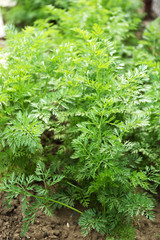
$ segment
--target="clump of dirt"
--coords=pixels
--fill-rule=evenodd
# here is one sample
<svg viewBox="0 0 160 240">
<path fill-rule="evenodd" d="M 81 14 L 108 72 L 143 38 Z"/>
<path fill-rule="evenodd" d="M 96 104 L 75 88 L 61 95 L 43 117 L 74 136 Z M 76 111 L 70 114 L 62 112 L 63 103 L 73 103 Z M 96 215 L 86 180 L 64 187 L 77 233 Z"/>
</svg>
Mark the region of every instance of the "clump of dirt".
<svg viewBox="0 0 160 240">
<path fill-rule="evenodd" d="M 29 231 L 26 234 L 24 238 L 20 236 L 22 225 L 22 215 L 20 198 L 14 199 L 13 200 L 12 204 L 10 209 L 7 209 L 4 205 L 5 197 L 5 193 L 0 193 L 0 240 L 29 240 L 27 239 L 34 240 L 72 240 L 106 240 L 106 237 L 102 236 L 98 233 L 94 231 L 90 233 L 84 238 L 81 233 L 80 227 L 78 226 L 78 222 L 79 214 L 76 213 L 69 209 L 63 209 L 56 211 L 53 217 L 48 217 L 43 213 L 39 211 L 37 213 L 34 224 L 29 227 Z M 151 221 L 145 218 L 142 218 L 136 221 L 136 236 L 137 234 L 136 240 L 160 240 L 160 203 L 155 209 L 155 220 Z"/>
</svg>

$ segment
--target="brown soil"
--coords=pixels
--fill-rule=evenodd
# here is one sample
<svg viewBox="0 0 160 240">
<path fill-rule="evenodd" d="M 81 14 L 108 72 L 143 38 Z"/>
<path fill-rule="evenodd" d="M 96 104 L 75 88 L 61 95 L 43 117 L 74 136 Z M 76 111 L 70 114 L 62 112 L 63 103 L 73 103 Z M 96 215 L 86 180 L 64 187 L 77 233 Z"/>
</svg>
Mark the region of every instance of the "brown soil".
<svg viewBox="0 0 160 240">
<path fill-rule="evenodd" d="M 155 220 L 153 221 L 149 220 L 144 217 L 140 219 L 136 222 L 136 240 L 160 240 L 160 202 L 157 207 L 154 210 L 155 216 Z"/>
<path fill-rule="evenodd" d="M 78 225 L 78 221 L 79 215 L 76 213 L 68 209 L 62 209 L 56 212 L 53 217 L 47 217 L 44 213 L 38 212 L 35 220 L 34 224 L 29 227 L 29 230 L 23 239 L 20 235 L 22 224 L 22 216 L 20 200 L 16 199 L 13 200 L 11 208 L 9 209 L 6 208 L 3 203 L 5 200 L 4 194 L 1 192 L 0 199 L 0 240 L 18 240 L 22 239 L 25 240 L 29 239 L 34 240 L 50 240 L 54 239 L 61 240 L 105 240 L 106 238 L 95 232 L 91 232 L 87 237 L 83 238 L 80 229 Z M 136 233 L 137 235 L 136 240 L 160 240 L 160 203 L 155 209 L 155 215 L 156 217 L 154 221 L 151 221 L 147 219 L 143 218 L 136 221 L 136 229 L 137 227 Z"/>
</svg>

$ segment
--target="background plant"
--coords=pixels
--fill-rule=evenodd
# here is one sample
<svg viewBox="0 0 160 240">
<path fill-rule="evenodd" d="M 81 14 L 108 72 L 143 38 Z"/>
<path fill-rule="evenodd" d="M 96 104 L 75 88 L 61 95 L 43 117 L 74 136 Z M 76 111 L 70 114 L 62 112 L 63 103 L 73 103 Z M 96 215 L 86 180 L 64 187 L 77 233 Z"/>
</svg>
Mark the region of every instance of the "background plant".
<svg viewBox="0 0 160 240">
<path fill-rule="evenodd" d="M 22 28 L 27 25 L 33 25 L 34 21 L 35 21 L 38 19 L 45 19 L 47 16 L 45 10 L 44 12 L 44 7 L 51 4 L 58 8 L 66 9 L 69 7 L 70 1 L 71 0 L 33 0 L 32 2 L 28 0 L 18 0 L 15 2 L 17 2 L 15 7 L 11 9 L 6 9 L 8 10 L 3 9 L 3 13 L 6 21 L 15 25 L 19 28 Z"/>
</svg>

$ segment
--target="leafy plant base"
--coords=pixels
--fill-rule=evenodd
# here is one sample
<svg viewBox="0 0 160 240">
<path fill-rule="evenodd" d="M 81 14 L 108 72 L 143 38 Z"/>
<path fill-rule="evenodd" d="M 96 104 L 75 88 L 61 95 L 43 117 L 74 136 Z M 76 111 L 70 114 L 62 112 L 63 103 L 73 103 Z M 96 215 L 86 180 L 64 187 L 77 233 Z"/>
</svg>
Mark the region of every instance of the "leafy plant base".
<svg viewBox="0 0 160 240">
<path fill-rule="evenodd" d="M 22 226 L 22 218 L 21 207 L 19 198 L 13 200 L 12 207 L 8 209 L 2 204 L 5 200 L 4 193 L 0 193 L 0 235 L 1 239 L 9 239 L 20 240 L 20 239 L 24 240 L 29 238 L 32 239 L 40 239 L 38 240 L 44 239 L 71 240 L 77 239 L 78 240 L 109 240 L 114 238 L 106 238 L 97 233 L 93 231 L 84 238 L 82 237 L 80 228 L 77 223 L 78 222 L 79 214 L 74 212 L 69 209 L 63 209 L 56 211 L 53 217 L 47 217 L 44 213 L 38 212 L 35 220 L 34 224 L 29 227 L 29 232 L 21 239 L 20 234 Z M 159 223 L 160 215 L 160 203 L 155 210 L 155 220 L 152 222 L 144 218 L 143 218 L 135 223 L 136 229 L 136 240 L 159 240 L 158 236 L 160 227 L 160 221 Z"/>
</svg>

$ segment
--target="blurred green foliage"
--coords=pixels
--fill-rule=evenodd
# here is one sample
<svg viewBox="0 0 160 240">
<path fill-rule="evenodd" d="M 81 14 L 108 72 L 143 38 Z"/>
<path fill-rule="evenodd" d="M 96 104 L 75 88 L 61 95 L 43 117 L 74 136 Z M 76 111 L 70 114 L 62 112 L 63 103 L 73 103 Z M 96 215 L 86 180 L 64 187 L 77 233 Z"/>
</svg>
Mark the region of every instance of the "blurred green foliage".
<svg viewBox="0 0 160 240">
<path fill-rule="evenodd" d="M 5 21 L 11 24 L 13 24 L 20 28 L 21 28 L 27 25 L 33 25 L 34 22 L 38 19 L 45 19 L 47 16 L 46 11 L 45 13 L 44 7 L 47 5 L 52 5 L 58 8 L 67 9 L 69 9 L 68 8 L 70 4 L 70 0 L 31 0 L 33 1 L 27 0 L 17 0 L 17 3 L 15 7 L 7 10 L 3 9 L 3 13 Z"/>
</svg>

